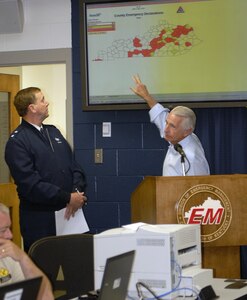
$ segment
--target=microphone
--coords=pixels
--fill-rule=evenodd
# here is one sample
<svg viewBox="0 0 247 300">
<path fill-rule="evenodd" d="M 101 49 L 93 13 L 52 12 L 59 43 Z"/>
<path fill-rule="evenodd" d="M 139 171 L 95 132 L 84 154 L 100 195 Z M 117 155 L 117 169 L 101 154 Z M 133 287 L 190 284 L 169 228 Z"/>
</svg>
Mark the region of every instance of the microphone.
<svg viewBox="0 0 247 300">
<path fill-rule="evenodd" d="M 181 156 L 181 161 L 183 172 L 183 176 L 187 176 L 186 175 L 190 169 L 190 162 L 186 156 L 185 151 L 184 153 L 182 146 L 180 144 L 176 144 L 175 143 L 174 148 Z M 187 161 L 189 166 L 187 172 L 185 169 L 185 157 Z"/>
<path fill-rule="evenodd" d="M 181 156 L 185 158 L 186 156 L 186 155 L 183 150 L 182 146 L 179 144 L 175 144 L 174 147 L 175 150 L 180 153 Z"/>
</svg>

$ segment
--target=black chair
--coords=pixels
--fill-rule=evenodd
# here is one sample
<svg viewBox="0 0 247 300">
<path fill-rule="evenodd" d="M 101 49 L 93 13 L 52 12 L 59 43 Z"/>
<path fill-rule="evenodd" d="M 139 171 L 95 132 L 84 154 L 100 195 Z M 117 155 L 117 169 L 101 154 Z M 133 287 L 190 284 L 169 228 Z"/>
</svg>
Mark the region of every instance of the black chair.
<svg viewBox="0 0 247 300">
<path fill-rule="evenodd" d="M 36 264 L 48 277 L 52 283 L 55 299 L 64 300 L 70 299 L 86 293 L 89 291 L 94 289 L 94 267 L 93 244 L 93 235 L 89 234 L 72 234 L 74 235 L 54 236 L 43 238 L 35 242 L 31 247 L 28 254 Z"/>
</svg>

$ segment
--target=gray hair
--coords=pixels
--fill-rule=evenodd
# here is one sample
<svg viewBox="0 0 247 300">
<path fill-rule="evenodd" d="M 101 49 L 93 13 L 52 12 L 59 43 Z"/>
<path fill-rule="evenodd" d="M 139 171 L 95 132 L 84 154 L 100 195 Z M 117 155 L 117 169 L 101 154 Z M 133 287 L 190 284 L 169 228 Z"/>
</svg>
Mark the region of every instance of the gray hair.
<svg viewBox="0 0 247 300">
<path fill-rule="evenodd" d="M 170 113 L 175 114 L 173 115 L 179 116 L 184 118 L 183 123 L 184 129 L 191 129 L 192 127 L 192 131 L 194 131 L 196 123 L 196 116 L 194 112 L 194 111 L 187 107 L 183 106 L 176 106 L 178 107 L 173 108 Z"/>
<path fill-rule="evenodd" d="M 9 208 L 5 205 L 6 204 L 0 203 L 0 212 L 7 214 L 9 214 Z"/>
</svg>

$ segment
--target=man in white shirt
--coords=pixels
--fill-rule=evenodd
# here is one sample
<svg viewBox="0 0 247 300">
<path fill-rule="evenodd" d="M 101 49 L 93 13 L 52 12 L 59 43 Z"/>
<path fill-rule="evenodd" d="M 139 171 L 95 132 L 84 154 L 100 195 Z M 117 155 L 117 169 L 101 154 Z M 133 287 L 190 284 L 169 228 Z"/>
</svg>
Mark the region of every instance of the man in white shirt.
<svg viewBox="0 0 247 300">
<path fill-rule="evenodd" d="M 170 143 L 163 165 L 163 176 L 202 175 L 209 175 L 210 173 L 208 162 L 207 162 L 203 148 L 199 139 L 193 132 L 195 128 L 196 118 L 195 114 L 190 108 L 182 106 L 178 106 L 169 112 L 169 109 L 165 108 L 154 99 L 149 93 L 148 89 L 141 81 L 139 75 L 134 75 L 133 79 L 136 84 L 134 88 L 131 88 L 134 93 L 144 99 L 150 107 L 149 113 L 151 122 L 155 124 L 159 130 L 162 138 L 163 138 Z"/>
</svg>

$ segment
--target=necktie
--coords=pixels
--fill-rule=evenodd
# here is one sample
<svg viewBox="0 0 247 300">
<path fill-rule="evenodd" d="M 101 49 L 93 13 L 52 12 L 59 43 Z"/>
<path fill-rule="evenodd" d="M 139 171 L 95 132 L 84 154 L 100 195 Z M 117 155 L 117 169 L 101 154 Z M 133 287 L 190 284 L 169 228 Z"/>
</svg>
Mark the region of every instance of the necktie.
<svg viewBox="0 0 247 300">
<path fill-rule="evenodd" d="M 48 141 L 48 138 L 46 133 L 43 127 L 41 127 L 40 132 L 46 141 Z"/>
<path fill-rule="evenodd" d="M 42 126 L 40 129 L 41 136 L 42 135 L 44 138 L 46 143 L 47 142 L 49 144 L 53 152 L 54 152 L 54 148 L 52 144 L 52 142 L 49 136 L 48 129 L 45 130 Z"/>
</svg>

